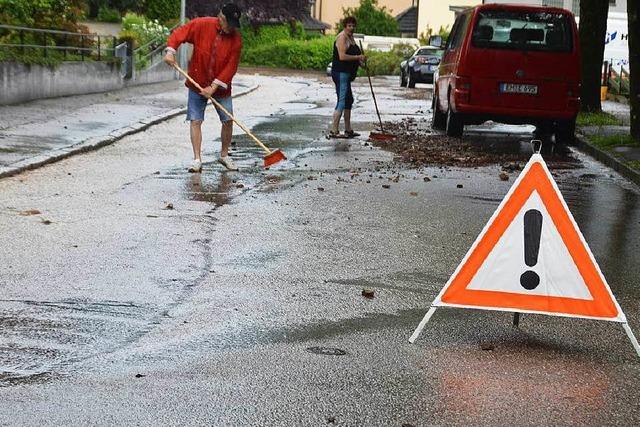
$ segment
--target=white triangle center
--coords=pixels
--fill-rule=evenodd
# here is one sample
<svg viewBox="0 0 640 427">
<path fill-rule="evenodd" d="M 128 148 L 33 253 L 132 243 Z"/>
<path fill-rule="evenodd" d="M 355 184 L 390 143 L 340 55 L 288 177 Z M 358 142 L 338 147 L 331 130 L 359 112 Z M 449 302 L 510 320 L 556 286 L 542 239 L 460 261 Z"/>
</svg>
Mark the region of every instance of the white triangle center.
<svg viewBox="0 0 640 427">
<path fill-rule="evenodd" d="M 533 192 L 487 257 L 467 287 L 467 289 L 495 291 L 531 295 L 535 295 L 594 300 L 541 199 L 537 191 Z M 525 249 L 524 234 L 524 216 L 527 211 L 532 209 L 538 210 L 542 215 L 542 226 L 537 263 L 531 267 L 526 265 L 524 253 Z M 540 279 L 539 284 L 533 289 L 529 290 L 521 285 L 520 276 L 527 271 L 532 271 L 538 275 Z"/>
</svg>

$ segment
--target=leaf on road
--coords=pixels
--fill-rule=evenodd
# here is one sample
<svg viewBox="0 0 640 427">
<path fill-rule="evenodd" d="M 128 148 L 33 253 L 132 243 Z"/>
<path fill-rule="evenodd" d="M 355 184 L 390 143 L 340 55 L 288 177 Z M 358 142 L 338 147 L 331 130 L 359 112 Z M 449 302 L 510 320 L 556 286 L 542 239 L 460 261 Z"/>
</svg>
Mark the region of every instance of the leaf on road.
<svg viewBox="0 0 640 427">
<path fill-rule="evenodd" d="M 375 290 L 366 288 L 362 290 L 362 296 L 368 299 L 373 299 L 375 296 Z"/>
</svg>

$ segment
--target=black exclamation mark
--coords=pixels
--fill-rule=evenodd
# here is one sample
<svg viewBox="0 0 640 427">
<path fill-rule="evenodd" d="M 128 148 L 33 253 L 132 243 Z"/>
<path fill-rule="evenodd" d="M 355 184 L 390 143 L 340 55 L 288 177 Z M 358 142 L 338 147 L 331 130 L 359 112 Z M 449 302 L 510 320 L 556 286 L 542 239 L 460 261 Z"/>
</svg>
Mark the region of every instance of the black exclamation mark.
<svg viewBox="0 0 640 427">
<path fill-rule="evenodd" d="M 541 233 L 543 218 L 541 212 L 532 208 L 526 212 L 524 216 L 524 252 L 525 262 L 527 266 L 532 267 L 537 264 L 539 252 Z M 540 278 L 534 271 L 528 270 L 523 273 L 520 278 L 520 282 L 523 287 L 528 290 L 533 290 L 540 284 Z"/>
</svg>

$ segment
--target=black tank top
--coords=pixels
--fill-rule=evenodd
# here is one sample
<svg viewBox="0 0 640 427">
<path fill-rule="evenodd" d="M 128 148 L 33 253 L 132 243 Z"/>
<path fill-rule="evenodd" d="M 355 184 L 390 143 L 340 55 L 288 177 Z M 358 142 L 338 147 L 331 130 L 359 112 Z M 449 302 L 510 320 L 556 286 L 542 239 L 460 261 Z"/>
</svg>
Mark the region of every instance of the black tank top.
<svg viewBox="0 0 640 427">
<path fill-rule="evenodd" d="M 359 61 L 343 61 L 339 59 L 339 55 L 337 47 L 335 40 L 333 46 L 333 51 L 332 70 L 339 72 L 345 72 L 350 73 L 354 78 L 356 74 L 359 66 Z M 351 44 L 347 49 L 346 54 L 351 55 L 360 55 L 361 51 L 359 47 L 355 44 Z"/>
</svg>

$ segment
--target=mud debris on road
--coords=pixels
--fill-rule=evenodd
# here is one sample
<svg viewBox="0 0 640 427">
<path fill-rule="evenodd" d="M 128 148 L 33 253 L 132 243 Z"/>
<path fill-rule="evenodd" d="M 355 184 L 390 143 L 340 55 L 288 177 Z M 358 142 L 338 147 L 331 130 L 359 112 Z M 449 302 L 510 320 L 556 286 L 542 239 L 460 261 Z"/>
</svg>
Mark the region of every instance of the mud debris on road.
<svg viewBox="0 0 640 427">
<path fill-rule="evenodd" d="M 467 134 L 461 139 L 449 137 L 431 129 L 429 121 L 412 117 L 408 117 L 396 122 L 388 122 L 384 124 L 385 131 L 396 135 L 396 139 L 392 141 L 371 141 L 376 146 L 396 154 L 396 159 L 416 168 L 428 166 L 477 167 L 493 165 L 501 165 L 503 170 L 510 172 L 515 172 L 525 165 L 532 153 L 527 140 L 515 145 L 512 141 L 488 140 L 480 135 Z M 550 149 L 542 152 L 551 169 L 572 169 L 580 167 L 580 163 L 567 148 L 553 152 L 555 147 L 549 142 Z"/>
</svg>

